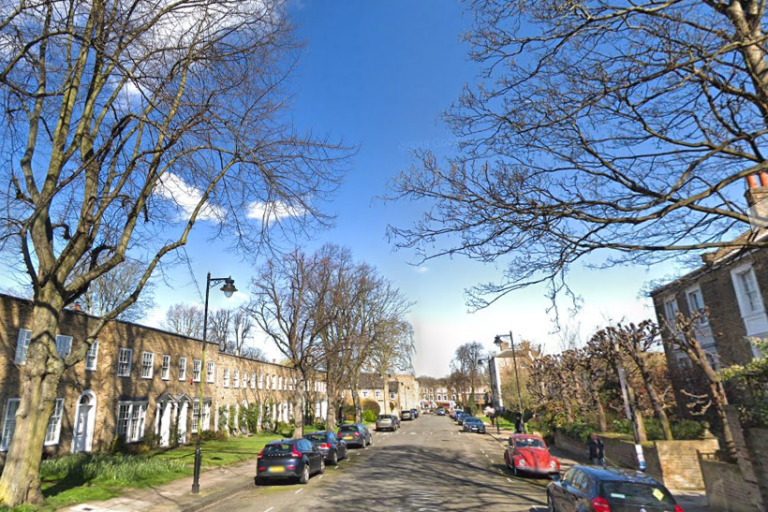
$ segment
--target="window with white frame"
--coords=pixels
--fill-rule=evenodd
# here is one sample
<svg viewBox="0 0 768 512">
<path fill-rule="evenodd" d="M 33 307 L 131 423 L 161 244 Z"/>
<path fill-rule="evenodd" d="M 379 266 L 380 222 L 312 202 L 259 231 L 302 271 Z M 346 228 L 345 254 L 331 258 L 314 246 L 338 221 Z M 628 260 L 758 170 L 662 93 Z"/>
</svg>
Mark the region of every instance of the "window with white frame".
<svg viewBox="0 0 768 512">
<path fill-rule="evenodd" d="M 366 390 L 362 390 L 361 394 L 362 396 L 362 398 L 368 398 L 369 392 Z"/>
<path fill-rule="evenodd" d="M 169 380 L 170 376 L 170 372 L 171 356 L 169 355 L 163 355 L 162 365 L 161 378 L 163 380 Z"/>
<path fill-rule="evenodd" d="M 202 364 L 201 360 L 197 359 L 193 359 L 193 381 L 196 382 L 200 382 L 201 378 Z"/>
<path fill-rule="evenodd" d="M 280 376 L 278 378 L 278 384 L 277 389 L 279 390 L 283 390 L 283 378 L 284 377 Z"/>
<path fill-rule="evenodd" d="M 277 380 L 276 379 L 276 375 L 272 375 L 271 378 L 271 389 L 277 389 L 276 384 Z"/>
<path fill-rule="evenodd" d="M 744 315 L 758 312 L 763 310 L 763 306 L 753 267 L 749 267 L 736 272 L 736 279 L 738 283 L 738 290 L 740 297 Z"/>
<path fill-rule="evenodd" d="M 145 379 L 150 379 L 153 377 L 153 373 L 154 353 L 148 352 L 144 352 L 142 356 L 142 370 L 141 377 Z"/>
<path fill-rule="evenodd" d="M 192 422 L 191 427 L 191 433 L 196 434 L 198 431 L 198 425 L 200 418 L 200 406 L 199 401 L 196 400 L 193 404 Z"/>
<path fill-rule="evenodd" d="M 251 389 L 256 389 L 256 382 L 257 376 L 256 372 L 252 372 L 251 377 Z"/>
<path fill-rule="evenodd" d="M 381 392 L 380 390 L 376 390 L 375 393 L 376 398 L 379 399 L 381 398 Z"/>
<path fill-rule="evenodd" d="M 674 331 L 676 330 L 675 325 L 678 310 L 677 299 L 673 296 L 665 301 L 664 304 L 665 315 L 669 328 Z"/>
<path fill-rule="evenodd" d="M 71 352 L 72 346 L 72 342 L 73 338 L 70 336 L 60 335 L 56 335 L 56 350 L 60 357 L 64 358 L 68 356 Z"/>
<path fill-rule="evenodd" d="M 54 410 L 53 410 L 47 426 L 44 444 L 46 446 L 57 445 L 59 442 L 63 413 L 64 401 L 63 397 L 55 400 Z"/>
<path fill-rule="evenodd" d="M 16 398 L 9 398 L 6 403 L 5 413 L 4 418 L 2 436 L 0 440 L 0 451 L 7 451 L 11 443 L 15 431 L 16 421 L 16 414 L 19 407 L 20 399 Z"/>
<path fill-rule="evenodd" d="M 204 400 L 203 413 L 203 431 L 206 431 L 210 429 L 211 408 L 211 404 L 210 400 Z"/>
<path fill-rule="evenodd" d="M 88 371 L 95 371 L 97 368 L 98 353 L 99 345 L 99 340 L 94 340 L 90 347 L 86 353 L 85 360 L 85 369 Z"/>
<path fill-rule="evenodd" d="M 265 389 L 268 390 L 270 389 L 271 377 L 272 376 L 268 375 L 267 374 L 266 379 Z"/>
<path fill-rule="evenodd" d="M 226 367 L 223 371 L 223 387 L 227 388 L 229 387 L 230 375 L 230 370 Z"/>
<path fill-rule="evenodd" d="M 264 374 L 259 374 L 258 379 L 258 388 L 259 390 L 263 389 Z"/>
<path fill-rule="evenodd" d="M 118 362 L 117 377 L 129 377 L 131 372 L 132 360 L 132 354 L 133 350 L 126 348 L 120 348 L 118 354 Z"/>
<path fill-rule="evenodd" d="M 186 380 L 187 361 L 186 357 L 180 357 L 179 362 L 179 380 Z"/>
<path fill-rule="evenodd" d="M 16 350 L 15 357 L 15 364 L 22 365 L 26 363 L 27 352 L 31 339 L 31 330 L 25 329 L 20 329 L 18 334 Z"/>
<path fill-rule="evenodd" d="M 240 372 L 239 370 L 235 370 L 234 372 L 233 385 L 234 388 L 238 388 L 240 384 Z M 225 376 L 227 371 L 228 370 L 225 370 Z"/>
<path fill-rule="evenodd" d="M 118 405 L 117 426 L 117 434 L 124 436 L 126 442 L 135 442 L 143 439 L 147 406 L 147 401 L 120 401 Z"/>
<path fill-rule="evenodd" d="M 705 313 L 705 307 L 701 291 L 698 287 L 687 290 L 686 295 L 689 308 L 692 314 L 696 312 L 702 315 L 697 322 L 701 325 L 708 325 L 708 319 Z"/>
<path fill-rule="evenodd" d="M 241 387 L 245 389 L 249 388 L 248 387 L 248 373 L 245 369 L 243 372 L 242 370 L 242 376 Z"/>
<path fill-rule="evenodd" d="M 390 392 L 390 400 L 394 400 L 395 398 L 395 394 L 394 392 Z"/>
<path fill-rule="evenodd" d="M 215 381 L 215 362 L 211 361 L 210 360 L 207 364 L 207 382 L 210 383 L 214 383 Z"/>
</svg>

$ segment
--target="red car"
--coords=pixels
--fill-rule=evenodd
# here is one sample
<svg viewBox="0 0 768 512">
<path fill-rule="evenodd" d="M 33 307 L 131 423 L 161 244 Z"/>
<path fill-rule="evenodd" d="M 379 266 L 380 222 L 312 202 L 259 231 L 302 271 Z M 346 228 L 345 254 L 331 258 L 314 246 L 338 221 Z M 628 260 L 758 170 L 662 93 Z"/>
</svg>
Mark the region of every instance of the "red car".
<svg viewBox="0 0 768 512">
<path fill-rule="evenodd" d="M 504 455 L 506 465 L 518 476 L 523 473 L 543 477 L 548 477 L 560 473 L 560 464 L 558 460 L 550 454 L 545 442 L 540 436 L 525 434 L 515 434 L 509 437 L 509 442 Z"/>
</svg>

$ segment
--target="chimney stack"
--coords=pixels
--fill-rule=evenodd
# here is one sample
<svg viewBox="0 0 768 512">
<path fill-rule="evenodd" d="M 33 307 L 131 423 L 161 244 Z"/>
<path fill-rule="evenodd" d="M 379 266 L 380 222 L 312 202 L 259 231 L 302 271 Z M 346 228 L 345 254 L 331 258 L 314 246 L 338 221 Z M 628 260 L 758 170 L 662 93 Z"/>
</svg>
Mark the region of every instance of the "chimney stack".
<svg viewBox="0 0 768 512">
<path fill-rule="evenodd" d="M 503 352 L 510 349 L 510 343 L 505 341 L 503 341 L 499 344 L 499 348 L 500 352 Z"/>
<path fill-rule="evenodd" d="M 747 176 L 748 189 L 745 193 L 745 197 L 749 208 L 750 225 L 754 231 L 768 227 L 768 173 L 762 172 L 757 175 L 753 175 Z"/>
</svg>

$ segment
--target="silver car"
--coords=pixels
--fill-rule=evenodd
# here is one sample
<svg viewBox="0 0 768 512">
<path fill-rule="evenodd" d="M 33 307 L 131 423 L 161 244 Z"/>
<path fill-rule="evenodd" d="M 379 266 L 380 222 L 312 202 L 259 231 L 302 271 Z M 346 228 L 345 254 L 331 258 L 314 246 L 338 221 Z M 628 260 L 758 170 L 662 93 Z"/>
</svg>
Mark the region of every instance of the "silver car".
<svg viewBox="0 0 768 512">
<path fill-rule="evenodd" d="M 397 430 L 398 426 L 394 419 L 391 415 L 379 415 L 376 422 L 376 431 L 389 430 L 393 431 Z"/>
</svg>

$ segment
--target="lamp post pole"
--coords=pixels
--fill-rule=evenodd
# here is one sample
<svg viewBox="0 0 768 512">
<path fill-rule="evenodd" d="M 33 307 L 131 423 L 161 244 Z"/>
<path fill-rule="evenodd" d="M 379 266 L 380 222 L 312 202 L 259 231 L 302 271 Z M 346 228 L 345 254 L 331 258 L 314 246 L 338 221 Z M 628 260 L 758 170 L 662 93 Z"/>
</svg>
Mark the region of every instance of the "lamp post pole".
<svg viewBox="0 0 768 512">
<path fill-rule="evenodd" d="M 223 282 L 224 284 L 221 289 L 225 294 L 227 298 L 231 297 L 233 293 L 237 291 L 234 285 L 234 281 L 231 277 L 223 278 L 212 278 L 208 271 L 206 279 L 204 310 L 203 341 L 199 379 L 198 415 L 197 436 L 195 454 L 193 475 L 192 494 L 198 494 L 200 488 L 199 481 L 202 458 L 201 444 L 202 424 L 202 420 L 204 409 L 204 389 L 206 366 L 207 326 L 209 298 L 209 293 L 211 286 Z"/>
<path fill-rule="evenodd" d="M 516 356 L 516 351 L 512 331 L 510 331 L 509 335 L 513 358 L 513 362 L 515 373 L 516 382 L 520 415 L 521 413 L 521 421 L 523 421 L 523 416 L 524 412 L 519 378 L 518 367 Z"/>
</svg>

